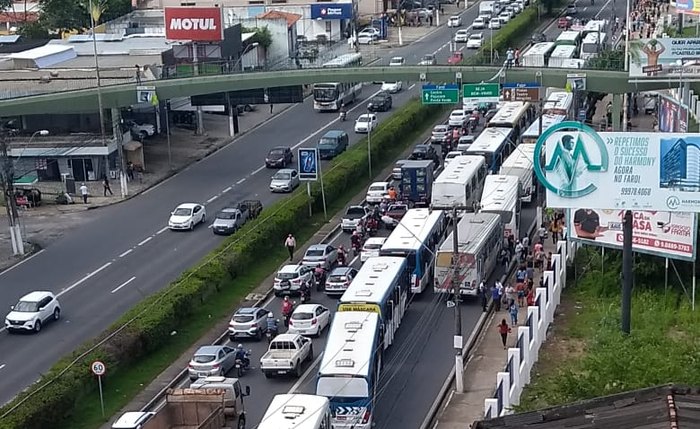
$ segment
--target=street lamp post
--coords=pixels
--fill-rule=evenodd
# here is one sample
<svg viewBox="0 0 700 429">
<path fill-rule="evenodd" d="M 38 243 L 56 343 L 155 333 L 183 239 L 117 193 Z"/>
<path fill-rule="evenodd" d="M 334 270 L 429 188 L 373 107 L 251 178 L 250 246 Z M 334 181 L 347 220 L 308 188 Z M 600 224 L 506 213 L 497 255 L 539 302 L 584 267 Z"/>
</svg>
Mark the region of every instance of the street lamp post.
<svg viewBox="0 0 700 429">
<path fill-rule="evenodd" d="M 101 12 L 99 9 L 99 5 L 97 8 L 93 7 L 93 1 L 89 0 L 89 11 L 93 46 L 93 50 L 97 89 L 97 97 L 99 113 L 100 130 L 103 146 L 107 147 L 105 124 L 104 123 L 104 112 L 101 85 L 101 79 L 99 69 L 99 62 L 97 50 L 95 27 L 97 20 L 101 17 Z M 106 177 L 109 166 L 108 155 L 105 155 L 104 160 L 104 173 Z"/>
<path fill-rule="evenodd" d="M 368 109 L 368 121 L 369 119 L 368 126 L 368 169 L 370 181 L 372 178 L 372 169 L 371 146 L 371 136 L 373 124 L 372 119 L 372 114 Z"/>
</svg>

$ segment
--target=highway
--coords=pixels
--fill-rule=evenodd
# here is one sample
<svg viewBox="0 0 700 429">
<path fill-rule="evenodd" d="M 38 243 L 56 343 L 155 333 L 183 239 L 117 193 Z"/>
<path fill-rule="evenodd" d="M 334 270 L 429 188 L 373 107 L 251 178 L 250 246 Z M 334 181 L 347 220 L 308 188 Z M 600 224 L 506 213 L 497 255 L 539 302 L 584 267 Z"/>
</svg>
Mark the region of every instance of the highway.
<svg viewBox="0 0 700 429">
<path fill-rule="evenodd" d="M 89 213 L 81 226 L 47 247 L 45 251 L 0 275 L 0 301 L 8 305 L 30 290 L 47 289 L 59 293 L 64 315 L 59 324 L 47 325 L 40 335 L 1 335 L 0 341 L 0 403 L 4 403 L 37 379 L 61 357 L 104 330 L 126 311 L 146 296 L 162 288 L 219 244 L 221 239 L 202 226 L 191 233 L 173 233 L 165 228 L 169 212 L 179 203 L 189 201 L 206 203 L 210 224 L 215 213 L 229 203 L 248 198 L 258 198 L 267 206 L 283 197 L 270 194 L 267 188 L 271 172 L 262 167 L 264 157 L 270 148 L 279 145 L 297 147 L 313 144 L 328 129 L 342 129 L 349 132 L 352 145 L 360 138 L 352 132 L 353 120 L 364 109 L 364 98 L 350 108 L 348 122 L 340 123 L 335 115 L 314 113 L 310 99 L 286 111 L 264 125 L 235 140 L 231 145 L 200 161 L 158 186 L 128 201 Z M 450 346 L 451 318 L 443 311 L 435 311 L 430 322 L 446 336 L 432 335 L 427 339 L 416 339 L 415 347 L 400 355 L 407 362 L 382 392 L 392 402 L 380 407 L 380 422 L 385 415 L 409 423 L 419 421 L 430 405 L 431 385 L 436 394 L 453 360 Z M 416 64 L 425 53 L 435 53 L 443 65 L 449 55 L 449 40 L 454 30 L 442 27 L 409 46 L 382 51 L 383 62 L 396 55 L 404 56 L 409 64 Z M 389 353 L 385 374 L 391 374 L 393 364 L 400 365 L 392 357 L 405 346 L 401 340 L 417 327 L 423 310 L 430 307 L 430 298 L 421 298 L 410 310 L 399 333 L 399 341 Z M 252 417 L 262 415 L 269 398 L 291 386 L 289 382 L 273 381 L 253 386 L 255 401 L 249 401 Z M 393 98 L 395 109 L 405 103 L 419 89 L 411 86 Z M 472 7 L 462 14 L 466 25 L 477 16 L 477 8 Z M 465 311 L 465 333 L 478 316 Z M 362 97 L 373 95 L 377 88 L 369 84 Z M 584 8 L 579 15 L 591 18 L 595 13 Z M 547 35 L 552 38 L 558 30 L 550 27 Z M 313 388 L 305 382 L 299 389 L 306 391 Z M 258 374 L 243 377 L 253 383 Z M 390 113 L 379 114 L 380 121 Z M 414 376 L 406 376 L 410 367 Z M 445 351 L 437 354 L 432 349 Z"/>
</svg>

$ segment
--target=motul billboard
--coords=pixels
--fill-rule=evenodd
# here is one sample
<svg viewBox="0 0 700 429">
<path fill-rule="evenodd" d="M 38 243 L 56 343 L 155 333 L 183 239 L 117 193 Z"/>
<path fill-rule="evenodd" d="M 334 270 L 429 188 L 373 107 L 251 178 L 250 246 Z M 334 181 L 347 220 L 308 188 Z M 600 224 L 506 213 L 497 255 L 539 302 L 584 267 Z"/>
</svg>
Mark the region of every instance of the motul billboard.
<svg viewBox="0 0 700 429">
<path fill-rule="evenodd" d="M 198 42 L 218 42 L 223 40 L 223 33 L 222 10 L 219 8 L 203 7 L 170 7 L 165 9 L 165 29 L 166 39 L 171 40 L 184 40 Z"/>
</svg>

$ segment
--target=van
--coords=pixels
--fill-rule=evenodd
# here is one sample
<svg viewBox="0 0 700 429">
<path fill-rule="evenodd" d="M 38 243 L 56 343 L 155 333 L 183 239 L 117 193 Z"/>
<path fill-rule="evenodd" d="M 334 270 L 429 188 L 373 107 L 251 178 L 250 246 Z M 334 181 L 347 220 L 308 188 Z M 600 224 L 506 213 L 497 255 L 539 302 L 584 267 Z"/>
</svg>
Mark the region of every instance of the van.
<svg viewBox="0 0 700 429">
<path fill-rule="evenodd" d="M 190 389 L 220 389 L 225 391 L 224 404 L 226 413 L 244 414 L 244 409 L 243 398 L 250 395 L 250 387 L 247 385 L 244 392 L 238 379 L 234 378 L 229 378 L 221 376 L 210 376 L 201 378 L 195 381 L 190 385 Z"/>
<path fill-rule="evenodd" d="M 331 130 L 326 133 L 319 141 L 318 145 L 319 155 L 321 159 L 331 159 L 347 149 L 349 142 L 348 134 L 344 131 L 340 130 Z"/>
</svg>

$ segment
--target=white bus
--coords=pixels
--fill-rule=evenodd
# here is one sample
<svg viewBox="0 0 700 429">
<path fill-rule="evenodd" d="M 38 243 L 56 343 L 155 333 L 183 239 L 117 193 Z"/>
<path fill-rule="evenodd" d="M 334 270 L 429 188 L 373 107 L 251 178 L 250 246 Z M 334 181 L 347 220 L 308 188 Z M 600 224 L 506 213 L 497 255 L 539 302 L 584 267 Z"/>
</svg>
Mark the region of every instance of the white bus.
<svg viewBox="0 0 700 429">
<path fill-rule="evenodd" d="M 578 50 L 577 46 L 567 45 L 558 45 L 552 53 L 549 59 L 548 67 L 553 68 L 562 68 L 562 65 L 569 60 L 574 59 L 576 55 Z"/>
<path fill-rule="evenodd" d="M 504 228 L 497 214 L 489 213 L 468 213 L 463 216 L 457 226 L 459 263 L 459 269 L 456 280 L 459 285 L 460 294 L 476 296 L 478 291 L 477 287 L 482 280 L 487 281 L 497 265 L 498 257 L 504 241 Z M 434 292 L 442 293 L 451 291 L 451 286 L 453 274 L 452 265 L 452 258 L 454 250 L 453 236 L 451 233 L 439 249 L 435 271 Z"/>
<path fill-rule="evenodd" d="M 464 155 L 453 158 L 443 171 L 433 182 L 432 188 L 431 205 L 433 209 L 450 210 L 457 204 L 460 211 L 474 211 L 480 200 L 483 187 L 484 178 L 488 173 L 483 156 L 475 156 Z"/>
<path fill-rule="evenodd" d="M 494 174 L 498 172 L 502 163 L 515 147 L 515 143 L 512 137 L 514 133 L 512 129 L 508 128 L 485 128 L 466 151 L 466 155 L 480 155 L 484 158 L 488 171 Z"/>
<path fill-rule="evenodd" d="M 583 60 L 587 60 L 594 57 L 598 56 L 599 53 L 606 49 L 607 40 L 606 39 L 606 33 L 602 32 L 589 32 L 584 38 L 581 47 L 581 51 L 580 58 Z"/>
<path fill-rule="evenodd" d="M 331 429 L 331 417 L 330 404 L 327 397 L 305 394 L 279 394 L 274 397 L 257 428 L 260 429 Z"/>
<path fill-rule="evenodd" d="M 511 128 L 516 136 L 529 125 L 534 115 L 534 110 L 530 104 L 526 102 L 506 102 L 498 110 L 494 116 L 490 120 L 486 126 L 488 128 L 492 127 L 501 128 Z"/>
<path fill-rule="evenodd" d="M 547 62 L 550 55 L 555 46 L 554 42 L 542 42 L 536 44 L 531 47 L 521 56 L 520 61 L 521 66 L 526 67 L 538 67 L 542 68 L 547 66 Z"/>
<path fill-rule="evenodd" d="M 362 89 L 362 82 L 332 82 L 330 83 L 317 83 L 313 85 L 314 108 L 317 111 L 336 111 L 340 109 L 341 105 L 347 105 L 355 101 L 361 93 Z M 360 67 L 362 64 L 362 55 L 358 53 L 342 54 L 334 59 L 322 65 L 322 68 Z"/>
<path fill-rule="evenodd" d="M 583 31 L 584 37 L 588 34 L 593 32 L 598 33 L 607 33 L 607 20 L 590 20 L 585 24 Z"/>
<path fill-rule="evenodd" d="M 566 120 L 566 116 L 562 115 L 546 114 L 535 120 L 521 136 L 521 144 L 535 144 L 539 138 L 540 134 L 539 125 L 542 120 L 542 132 L 545 132 L 549 128 Z"/>
<path fill-rule="evenodd" d="M 328 397 L 330 403 L 332 428 L 337 429 L 371 429 L 373 416 L 382 364 L 382 346 L 380 342 L 381 323 L 378 314 L 373 312 L 337 312 L 334 316 L 321 362 L 317 379 L 316 395 Z"/>
<path fill-rule="evenodd" d="M 548 97 L 542 109 L 543 114 L 551 114 L 568 116 L 571 111 L 573 103 L 573 92 L 557 91 L 551 93 Z"/>
<path fill-rule="evenodd" d="M 520 209 L 521 205 L 519 197 L 520 193 L 520 187 L 519 178 L 515 176 L 491 175 L 486 178 L 479 212 L 499 214 L 504 227 L 504 236 L 507 237 L 512 234 L 516 240 L 519 238 Z"/>
<path fill-rule="evenodd" d="M 386 349 L 392 344 L 408 304 L 408 296 L 409 282 L 406 259 L 402 257 L 381 257 L 369 258 L 361 268 L 341 298 L 338 307 L 338 312 L 358 311 L 363 312 L 376 312 L 379 316 L 383 327 L 381 339 L 383 343 L 383 348 Z"/>
<path fill-rule="evenodd" d="M 581 59 L 573 58 L 571 59 L 565 59 L 561 61 L 560 68 L 569 69 L 583 69 L 586 61 Z"/>
<path fill-rule="evenodd" d="M 427 208 L 409 209 L 386 241 L 380 250 L 380 256 L 397 256 L 406 258 L 410 282 L 411 293 L 420 293 L 431 284 L 431 279 L 433 272 L 435 251 L 443 241 L 447 226 L 447 218 L 442 210 L 431 210 Z"/>
<path fill-rule="evenodd" d="M 569 45 L 578 47 L 580 45 L 582 34 L 580 31 L 568 30 L 570 31 L 564 31 L 558 36 L 554 42 L 556 46 L 565 45 Z"/>
<path fill-rule="evenodd" d="M 536 180 L 534 176 L 534 159 L 535 145 L 519 145 L 503 163 L 500 170 L 499 174 L 504 175 L 517 176 L 520 180 L 521 201 L 525 203 L 532 203 L 536 190 Z"/>
</svg>

